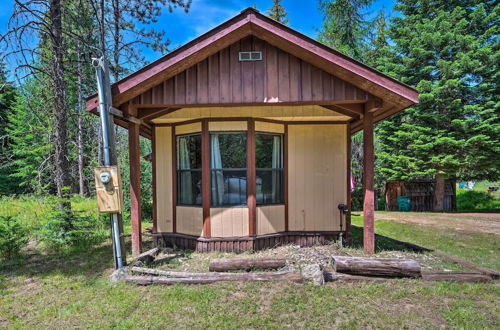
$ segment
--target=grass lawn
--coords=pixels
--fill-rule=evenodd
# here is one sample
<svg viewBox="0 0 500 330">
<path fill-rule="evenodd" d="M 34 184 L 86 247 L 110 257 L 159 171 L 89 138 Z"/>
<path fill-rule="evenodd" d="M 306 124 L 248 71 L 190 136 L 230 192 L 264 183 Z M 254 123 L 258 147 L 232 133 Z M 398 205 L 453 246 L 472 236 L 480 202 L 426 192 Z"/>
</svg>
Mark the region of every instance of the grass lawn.
<svg viewBox="0 0 500 330">
<path fill-rule="evenodd" d="M 425 282 L 418 280 L 397 280 L 381 283 L 329 283 L 321 288 L 308 284 L 258 283 L 228 283 L 200 286 L 140 286 L 110 283 L 107 278 L 113 270 L 111 249 L 108 242 L 100 246 L 84 251 L 48 254 L 34 246 L 21 260 L 0 261 L 0 327 L 21 328 L 67 328 L 72 327 L 95 328 L 333 328 L 434 328 L 438 327 L 469 328 L 500 328 L 500 289 L 498 281 L 484 284 L 464 284 L 444 282 Z M 441 231 L 437 228 L 377 220 L 376 225 L 378 233 L 441 250 L 470 260 L 482 265 L 498 269 L 498 237 L 473 233 Z M 388 241 L 378 240 L 377 253 L 383 255 L 396 247 Z M 357 238 L 354 246 L 345 250 L 350 253 L 362 253 L 359 249 L 359 239 L 362 233 L 358 230 L 354 234 Z M 23 210 L 26 220 L 30 222 L 30 207 L 19 202 L 16 207 Z M 6 207 L 0 199 L 0 216 L 15 206 Z M 185 260 L 196 259 L 196 253 L 186 254 Z M 37 206 L 37 216 L 43 219 L 41 206 Z M 354 224 L 361 224 L 361 218 L 354 218 Z M 178 261 L 176 267 L 184 267 Z"/>
</svg>

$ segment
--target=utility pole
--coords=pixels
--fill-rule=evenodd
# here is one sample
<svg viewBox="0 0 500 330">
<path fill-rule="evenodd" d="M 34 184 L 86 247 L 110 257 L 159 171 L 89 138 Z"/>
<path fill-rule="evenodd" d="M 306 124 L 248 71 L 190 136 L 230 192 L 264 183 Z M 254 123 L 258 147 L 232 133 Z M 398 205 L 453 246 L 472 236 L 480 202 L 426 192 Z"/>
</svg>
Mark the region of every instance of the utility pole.
<svg viewBox="0 0 500 330">
<path fill-rule="evenodd" d="M 115 136 L 113 126 L 113 119 L 109 110 L 112 105 L 109 71 L 105 58 L 93 58 L 92 63 L 96 70 L 99 105 L 98 107 L 100 118 L 103 146 L 104 166 L 110 166 L 117 165 L 117 157 L 115 149 Z M 123 224 L 121 214 L 117 212 L 110 214 L 113 248 L 115 264 L 115 268 L 118 269 L 126 265 L 126 257 L 123 238 Z"/>
</svg>

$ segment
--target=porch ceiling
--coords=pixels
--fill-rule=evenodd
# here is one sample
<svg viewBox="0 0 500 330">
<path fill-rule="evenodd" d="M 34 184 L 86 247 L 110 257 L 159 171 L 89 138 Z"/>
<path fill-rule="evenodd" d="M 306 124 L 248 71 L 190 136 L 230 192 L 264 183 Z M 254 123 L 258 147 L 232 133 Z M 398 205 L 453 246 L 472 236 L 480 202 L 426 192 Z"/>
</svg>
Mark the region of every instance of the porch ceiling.
<svg viewBox="0 0 500 330">
<path fill-rule="evenodd" d="M 323 107 L 315 105 L 295 106 L 279 106 L 257 106 L 235 107 L 201 107 L 185 108 L 170 112 L 164 111 L 165 114 L 153 119 L 152 123 L 156 124 L 181 122 L 201 118 L 223 118 L 227 119 L 234 118 L 247 118 L 249 117 L 291 122 L 296 121 L 327 121 L 346 122 L 353 118 Z"/>
</svg>

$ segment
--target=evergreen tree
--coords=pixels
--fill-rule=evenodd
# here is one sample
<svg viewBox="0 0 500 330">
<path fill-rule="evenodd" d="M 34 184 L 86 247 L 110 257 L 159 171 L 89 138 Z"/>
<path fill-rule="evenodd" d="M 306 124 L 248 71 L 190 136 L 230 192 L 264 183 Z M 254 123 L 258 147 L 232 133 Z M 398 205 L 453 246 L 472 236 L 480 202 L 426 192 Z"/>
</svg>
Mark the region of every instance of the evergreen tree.
<svg viewBox="0 0 500 330">
<path fill-rule="evenodd" d="M 24 83 L 24 87 L 19 91 L 7 117 L 8 125 L 6 129 L 9 140 L 7 153 L 9 157 L 8 165 L 10 170 L 9 177 L 5 181 L 18 187 L 15 192 L 16 194 L 27 193 L 34 193 L 55 192 L 52 169 L 53 163 L 52 157 L 51 132 L 52 127 L 49 103 L 44 99 L 42 91 L 48 89 L 42 80 L 38 80 L 33 77 Z"/>
<path fill-rule="evenodd" d="M 288 24 L 289 20 L 287 17 L 288 13 L 283 6 L 282 7 L 281 0 L 273 0 L 273 4 L 268 8 L 267 15 L 271 18 L 283 24 Z"/>
<path fill-rule="evenodd" d="M 8 122 L 7 117 L 15 100 L 16 95 L 16 91 L 12 84 L 7 80 L 4 62 L 0 62 L 0 195 L 6 195 L 14 193 L 18 185 L 9 178 L 12 173 L 12 168 L 10 165 L 10 158 L 8 153 L 9 145 L 9 139 L 7 129 Z"/>
<path fill-rule="evenodd" d="M 359 60 L 362 60 L 362 57 L 367 48 L 368 38 L 371 32 L 372 26 L 371 22 L 366 19 L 366 13 L 364 12 L 374 0 L 320 0 L 320 9 L 323 14 L 323 24 L 319 31 L 318 40 L 323 43 Z"/>
<path fill-rule="evenodd" d="M 498 75 L 499 51 L 498 34 L 499 30 L 498 19 L 500 5 L 494 1 L 462 0 L 449 1 L 423 0 L 400 0 L 395 8 L 401 12 L 402 17 L 395 17 L 389 30 L 389 36 L 393 43 L 392 50 L 373 62 L 377 68 L 420 90 L 420 104 L 378 124 L 378 135 L 381 145 L 381 151 L 378 155 L 381 166 L 380 170 L 389 179 L 404 179 L 435 176 L 436 182 L 434 210 L 443 210 L 444 178 L 479 179 L 498 180 L 500 167 L 500 136 Z"/>
</svg>

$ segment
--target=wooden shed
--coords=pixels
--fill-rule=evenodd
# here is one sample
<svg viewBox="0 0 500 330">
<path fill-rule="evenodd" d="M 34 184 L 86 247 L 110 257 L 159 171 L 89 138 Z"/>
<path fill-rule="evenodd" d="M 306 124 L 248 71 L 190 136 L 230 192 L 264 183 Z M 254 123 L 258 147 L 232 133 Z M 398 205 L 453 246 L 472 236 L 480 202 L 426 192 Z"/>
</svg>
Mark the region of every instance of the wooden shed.
<svg viewBox="0 0 500 330">
<path fill-rule="evenodd" d="M 385 210 L 390 211 L 395 211 L 399 210 L 397 198 L 403 196 L 408 196 L 410 203 L 410 210 L 416 212 L 427 212 L 434 211 L 435 195 L 435 185 L 436 183 L 434 179 L 419 179 L 421 180 L 399 181 L 390 181 L 385 184 L 385 197 L 386 203 Z M 444 192 L 443 211 L 456 211 L 456 184 L 455 180 L 445 180 Z"/>
<path fill-rule="evenodd" d="M 204 251 L 216 250 L 233 251 L 255 250 L 292 242 L 304 245 L 310 245 L 337 238 L 341 232 L 347 238 L 350 230 L 350 214 L 339 211 L 339 204 L 350 205 L 350 138 L 352 133 L 364 129 L 365 175 L 365 249 L 370 253 L 374 250 L 373 217 L 373 124 L 418 102 L 417 91 L 249 8 L 222 24 L 118 82 L 112 86 L 113 106 L 123 113 L 115 112 L 115 123 L 129 130 L 131 207 L 133 252 L 140 251 L 141 234 L 139 150 L 139 134 L 153 141 L 154 238 L 157 244 L 169 244 Z M 87 109 L 94 110 L 97 106 L 97 97 L 88 98 Z"/>
</svg>

